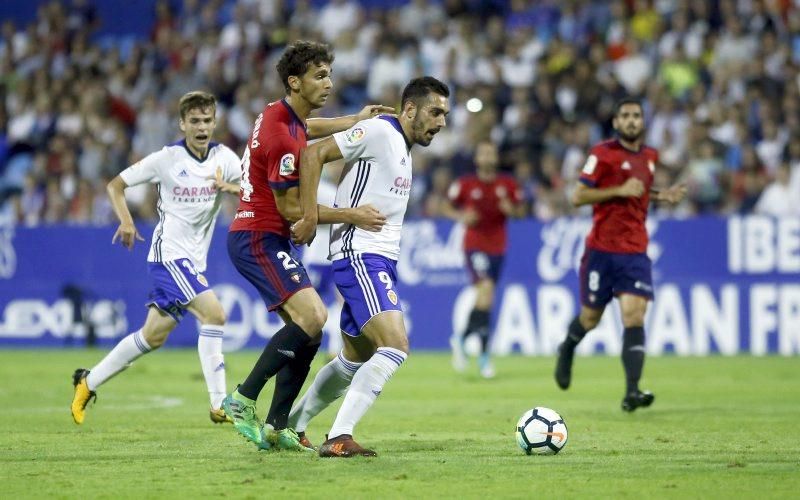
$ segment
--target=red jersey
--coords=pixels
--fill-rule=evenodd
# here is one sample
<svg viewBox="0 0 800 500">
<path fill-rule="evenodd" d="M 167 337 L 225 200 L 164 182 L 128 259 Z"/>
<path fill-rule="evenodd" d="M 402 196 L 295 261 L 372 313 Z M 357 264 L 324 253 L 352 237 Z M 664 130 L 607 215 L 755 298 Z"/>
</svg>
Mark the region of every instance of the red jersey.
<svg viewBox="0 0 800 500">
<path fill-rule="evenodd" d="M 649 192 L 653 182 L 655 167 L 658 161 L 658 153 L 656 149 L 643 145 L 637 153 L 627 149 L 617 140 L 609 140 L 596 145 L 592 149 L 580 176 L 580 181 L 589 187 L 601 189 L 621 185 L 630 177 L 636 177 L 644 183 L 644 194 L 638 198 L 626 198 L 618 197 L 593 205 L 593 227 L 585 242 L 587 247 L 602 251 L 616 253 L 646 253 L 648 238 L 645 225 L 649 203 Z"/>
<path fill-rule="evenodd" d="M 299 185 L 299 157 L 301 149 L 305 148 L 307 140 L 307 132 L 304 123 L 284 99 L 268 104 L 256 120 L 250 141 L 242 159 L 242 172 L 239 207 L 229 231 L 268 231 L 288 238 L 290 234 L 290 225 L 281 215 L 277 208 L 273 190 L 284 190 Z"/>
<path fill-rule="evenodd" d="M 451 185 L 448 195 L 454 206 L 461 209 L 473 209 L 478 215 L 478 220 L 474 225 L 467 227 L 464 242 L 464 250 L 469 251 L 481 251 L 491 255 L 500 255 L 505 252 L 507 240 L 506 215 L 499 209 L 499 201 L 504 198 L 509 198 L 513 204 L 519 204 L 522 198 L 522 192 L 514 178 L 499 174 L 494 180 L 486 182 L 481 180 L 475 175 L 467 175 L 458 179 Z"/>
</svg>

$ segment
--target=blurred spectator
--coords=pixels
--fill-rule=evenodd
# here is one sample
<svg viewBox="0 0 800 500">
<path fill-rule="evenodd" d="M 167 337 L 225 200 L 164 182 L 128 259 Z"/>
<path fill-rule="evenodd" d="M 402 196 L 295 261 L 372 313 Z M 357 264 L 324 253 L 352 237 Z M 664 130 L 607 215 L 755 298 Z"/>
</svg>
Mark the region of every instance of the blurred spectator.
<svg viewBox="0 0 800 500">
<path fill-rule="evenodd" d="M 761 214 L 776 216 L 796 216 L 800 215 L 800 193 L 791 191 L 790 178 L 791 174 L 789 165 L 783 162 L 776 170 L 775 180 L 766 187 L 755 205 L 755 212 Z"/>
<path fill-rule="evenodd" d="M 18 26 L 7 20 L 0 25 L 0 201 L 14 210 L 21 224 L 49 223 L 102 224 L 112 219 L 103 185 L 122 169 L 172 141 L 178 127 L 167 104 L 194 87 L 214 92 L 219 98 L 217 136 L 238 152 L 263 104 L 284 93 L 273 67 L 285 44 L 299 38 L 323 39 L 335 46 L 334 89 L 327 112 L 354 113 L 368 101 L 397 105 L 396 94 L 413 75 L 431 74 L 447 81 L 453 90 L 448 126 L 430 148 L 415 153 L 414 212 L 435 212 L 441 178 L 468 170 L 474 144 L 487 139 L 500 145 L 501 165 L 517 174 L 529 193 L 530 215 L 546 219 L 576 212 L 565 201 L 583 164 L 587 145 L 610 136 L 614 102 L 629 93 L 643 98 L 648 124 L 647 143 L 659 149 L 661 164 L 656 172 L 661 182 L 688 181 L 693 194 L 681 210 L 751 213 L 772 175 L 776 193 L 789 167 L 789 193 L 800 194 L 800 10 L 793 3 L 762 0 L 707 2 L 664 0 L 485 0 L 403 0 L 399 2 L 370 2 L 366 0 L 156 0 L 153 12 L 141 12 L 156 19 L 146 32 L 119 35 L 102 32 L 113 20 L 100 18 L 95 0 L 63 0 L 43 3 L 32 22 Z M 156 217 L 151 190 L 129 192 L 139 217 Z"/>
</svg>

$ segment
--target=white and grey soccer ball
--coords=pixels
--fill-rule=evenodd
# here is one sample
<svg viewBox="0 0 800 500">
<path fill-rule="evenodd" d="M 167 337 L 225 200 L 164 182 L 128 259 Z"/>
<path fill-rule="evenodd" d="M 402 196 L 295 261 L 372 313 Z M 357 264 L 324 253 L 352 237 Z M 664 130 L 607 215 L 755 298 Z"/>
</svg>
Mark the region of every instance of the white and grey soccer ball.
<svg viewBox="0 0 800 500">
<path fill-rule="evenodd" d="M 525 412 L 518 421 L 515 434 L 517 442 L 524 452 L 529 455 L 552 455 L 561 451 L 567 443 L 568 435 L 567 427 L 561 415 L 554 410 L 544 407 L 536 407 Z"/>
</svg>

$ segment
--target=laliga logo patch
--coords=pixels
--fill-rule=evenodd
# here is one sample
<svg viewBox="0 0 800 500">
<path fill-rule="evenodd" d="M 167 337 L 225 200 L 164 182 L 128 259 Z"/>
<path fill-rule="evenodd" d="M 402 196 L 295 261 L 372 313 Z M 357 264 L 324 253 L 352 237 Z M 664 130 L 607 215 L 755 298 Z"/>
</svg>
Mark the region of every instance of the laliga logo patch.
<svg viewBox="0 0 800 500">
<path fill-rule="evenodd" d="M 209 285 L 207 280 L 203 275 L 198 273 L 197 275 L 197 279 L 199 283 L 203 285 L 204 287 L 208 287 Z"/>
<path fill-rule="evenodd" d="M 365 130 L 361 127 L 357 127 L 347 132 L 345 137 L 347 142 L 352 144 L 357 142 L 361 140 L 365 135 Z"/>
<path fill-rule="evenodd" d="M 295 170 L 295 157 L 292 153 L 288 153 L 281 158 L 280 163 L 279 171 L 280 175 L 285 176 L 292 174 Z"/>
<path fill-rule="evenodd" d="M 398 301 L 397 293 L 393 290 L 389 290 L 388 292 L 387 290 L 387 296 L 390 301 L 393 305 L 397 305 Z"/>
</svg>

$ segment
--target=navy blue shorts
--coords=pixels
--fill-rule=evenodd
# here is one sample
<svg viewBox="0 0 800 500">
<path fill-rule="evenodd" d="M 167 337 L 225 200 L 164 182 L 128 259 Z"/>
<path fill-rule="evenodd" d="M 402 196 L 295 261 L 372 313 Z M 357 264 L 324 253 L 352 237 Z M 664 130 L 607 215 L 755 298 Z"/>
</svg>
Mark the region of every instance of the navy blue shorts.
<svg viewBox="0 0 800 500">
<path fill-rule="evenodd" d="M 300 290 L 312 286 L 303 265 L 296 257 L 296 252 L 289 239 L 273 233 L 256 231 L 234 231 L 228 233 L 228 251 L 230 259 L 236 268 L 258 291 L 270 311 L 276 310 L 283 303 Z"/>
<path fill-rule="evenodd" d="M 652 282 L 651 261 L 646 253 L 629 254 L 621 253 L 611 253 L 587 248 L 581 260 L 580 275 L 580 288 L 582 304 L 590 308 L 601 309 L 616 296 L 625 293 L 642 296 L 650 300 L 654 298 Z"/>
<path fill-rule="evenodd" d="M 473 284 L 483 279 L 489 278 L 496 283 L 499 279 L 502 269 L 504 261 L 504 255 L 493 255 L 480 251 L 466 251 L 466 258 L 467 267 Z"/>
<path fill-rule="evenodd" d="M 344 300 L 340 321 L 341 332 L 353 337 L 359 336 L 362 328 L 371 318 L 385 311 L 402 311 L 396 286 L 397 280 L 396 261 L 380 255 L 372 254 L 361 254 L 350 258 L 346 258 L 334 261 L 332 265 L 336 285 Z"/>
<path fill-rule="evenodd" d="M 205 277 L 198 272 L 190 259 L 185 258 L 172 261 L 158 262 L 148 262 L 148 273 L 153 283 L 146 306 L 153 305 L 170 316 L 178 323 L 182 320 L 187 305 L 199 294 L 209 290 L 209 284 Z"/>
</svg>

